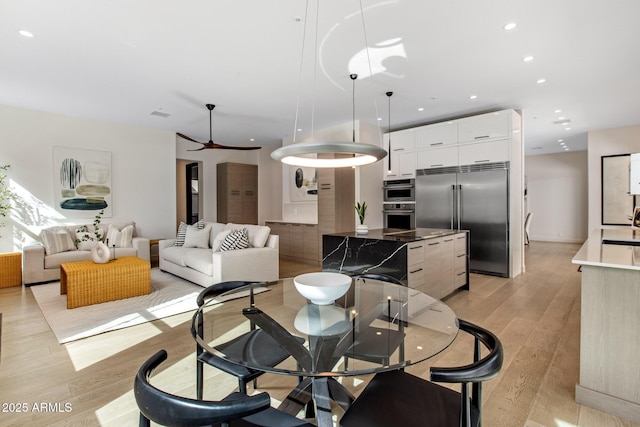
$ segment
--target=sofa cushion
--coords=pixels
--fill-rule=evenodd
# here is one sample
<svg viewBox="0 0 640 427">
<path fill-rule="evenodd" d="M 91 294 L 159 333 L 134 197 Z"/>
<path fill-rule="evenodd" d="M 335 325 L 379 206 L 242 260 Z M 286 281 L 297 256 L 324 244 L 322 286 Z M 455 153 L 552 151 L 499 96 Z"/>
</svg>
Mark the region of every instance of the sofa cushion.
<svg viewBox="0 0 640 427">
<path fill-rule="evenodd" d="M 186 234 L 187 227 L 190 227 L 186 223 L 180 222 L 177 233 L 176 238 L 174 242 L 174 246 L 183 246 Z M 194 227 L 200 230 L 204 229 L 207 224 L 205 220 L 199 220 L 194 224 L 190 226 Z"/>
<path fill-rule="evenodd" d="M 115 247 L 120 248 L 131 248 L 134 229 L 133 225 L 126 226 L 120 230 L 112 224 L 110 224 L 106 236 L 106 244 L 111 247 L 115 245 Z"/>
<path fill-rule="evenodd" d="M 43 229 L 40 234 L 46 254 L 47 255 L 51 255 L 63 252 L 76 250 L 74 239 L 69 233 L 66 227 L 57 226 Z"/>
<path fill-rule="evenodd" d="M 188 226 L 186 230 L 185 239 L 183 246 L 185 248 L 198 248 L 207 249 L 209 248 L 210 230 L 211 227 L 208 225 L 203 229 L 199 229 L 193 226 Z"/>
<path fill-rule="evenodd" d="M 248 236 L 248 232 L 246 228 L 236 230 L 232 231 L 227 235 L 223 241 L 220 246 L 220 251 L 224 251 L 244 249 L 250 247 Z"/>
<path fill-rule="evenodd" d="M 63 252 L 44 257 L 44 269 L 50 269 L 59 268 L 61 263 L 89 260 L 91 259 L 90 251 L 71 251 Z"/>
<path fill-rule="evenodd" d="M 212 252 L 218 252 L 222 243 L 229 234 L 230 234 L 232 230 L 222 230 L 216 235 L 211 245 Z"/>
<path fill-rule="evenodd" d="M 248 237 L 250 245 L 253 247 L 261 248 L 265 246 L 270 233 L 270 227 L 266 226 L 262 226 L 250 224 L 243 225 L 237 224 L 229 223 L 225 225 L 225 229 L 229 229 L 233 230 L 241 228 L 246 228 L 248 232 Z"/>
<path fill-rule="evenodd" d="M 192 248 L 184 251 L 184 262 L 186 266 L 207 275 L 212 276 L 213 274 L 213 270 L 212 253 L 211 249 L 206 249 Z"/>
<path fill-rule="evenodd" d="M 213 248 L 214 242 L 217 236 L 221 231 L 225 230 L 225 225 L 227 225 L 223 223 L 209 222 L 210 223 L 206 223 L 211 226 L 210 240 L 209 247 Z"/>
<path fill-rule="evenodd" d="M 173 246 L 162 249 L 162 255 L 163 259 L 177 265 L 185 267 L 186 265 L 184 262 L 184 256 L 186 252 L 190 249 L 181 247 Z"/>
</svg>

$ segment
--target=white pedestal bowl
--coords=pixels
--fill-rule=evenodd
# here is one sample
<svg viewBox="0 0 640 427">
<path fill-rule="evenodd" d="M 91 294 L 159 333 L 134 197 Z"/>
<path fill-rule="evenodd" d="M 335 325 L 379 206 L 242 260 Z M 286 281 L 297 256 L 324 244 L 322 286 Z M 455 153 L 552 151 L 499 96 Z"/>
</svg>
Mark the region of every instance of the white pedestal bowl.
<svg viewBox="0 0 640 427">
<path fill-rule="evenodd" d="M 294 278 L 294 284 L 299 293 L 313 303 L 319 305 L 325 305 L 332 304 L 338 298 L 344 295 L 352 284 L 352 278 L 344 274 L 331 272 L 314 272 L 300 275 Z"/>
</svg>

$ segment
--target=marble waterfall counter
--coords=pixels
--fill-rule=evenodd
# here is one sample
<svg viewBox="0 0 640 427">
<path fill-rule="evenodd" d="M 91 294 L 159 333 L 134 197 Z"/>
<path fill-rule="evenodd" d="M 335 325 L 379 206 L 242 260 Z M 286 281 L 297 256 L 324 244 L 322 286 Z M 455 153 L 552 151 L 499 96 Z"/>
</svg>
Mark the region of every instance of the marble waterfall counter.
<svg viewBox="0 0 640 427">
<path fill-rule="evenodd" d="M 419 228 L 411 230 L 387 229 L 374 229 L 365 234 L 353 232 L 326 234 L 322 236 L 323 246 L 322 268 L 326 271 L 342 272 L 350 275 L 366 273 L 386 274 L 400 280 L 409 286 L 437 298 L 442 298 L 459 288 L 468 289 L 468 232 L 463 230 Z"/>
<path fill-rule="evenodd" d="M 635 421 L 640 423 L 640 364 L 638 360 L 640 353 L 640 249 L 635 230 L 599 230 L 591 235 L 571 261 L 581 266 L 582 275 L 581 286 L 580 378 L 576 388 L 576 402 Z"/>
</svg>

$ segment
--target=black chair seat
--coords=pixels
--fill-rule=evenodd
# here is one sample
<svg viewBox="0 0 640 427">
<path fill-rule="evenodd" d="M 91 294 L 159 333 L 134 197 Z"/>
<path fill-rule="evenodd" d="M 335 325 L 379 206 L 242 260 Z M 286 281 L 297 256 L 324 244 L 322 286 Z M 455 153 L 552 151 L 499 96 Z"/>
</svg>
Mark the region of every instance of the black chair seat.
<svg viewBox="0 0 640 427">
<path fill-rule="evenodd" d="M 150 427 L 150 420 L 161 425 L 173 427 L 225 426 L 249 427 L 256 426 L 269 427 L 312 427 L 312 425 L 291 415 L 282 412 L 270 406 L 270 396 L 265 392 L 251 397 L 241 393 L 233 393 L 220 401 L 211 401 L 197 400 L 171 394 L 155 387 L 149 381 L 152 373 L 167 357 L 166 350 L 160 350 L 150 358 L 139 368 L 134 381 L 134 395 L 140 411 L 139 426 L 144 427 Z"/>
<path fill-rule="evenodd" d="M 461 402 L 460 393 L 399 370 L 377 374 L 353 403 L 341 420 L 340 425 L 344 427 L 364 427 L 401 426 L 405 427 L 448 426 L 458 427 L 460 423 L 460 410 Z M 471 426 L 478 426 L 478 409 L 471 407 Z"/>
</svg>

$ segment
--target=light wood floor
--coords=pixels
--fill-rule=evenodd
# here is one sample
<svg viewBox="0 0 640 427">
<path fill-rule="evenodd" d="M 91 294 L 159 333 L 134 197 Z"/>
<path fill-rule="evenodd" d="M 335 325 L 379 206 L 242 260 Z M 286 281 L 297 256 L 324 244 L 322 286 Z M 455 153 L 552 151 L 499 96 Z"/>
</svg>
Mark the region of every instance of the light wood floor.
<svg viewBox="0 0 640 427">
<path fill-rule="evenodd" d="M 185 314 L 85 339 L 64 345 L 59 345 L 39 309 L 29 288 L 0 288 L 0 311 L 2 315 L 2 342 L 0 360 L 0 426 L 70 426 L 75 425 L 124 427 L 137 425 L 138 413 L 131 389 L 135 372 L 144 360 L 160 348 L 168 350 L 169 359 L 153 379 L 158 386 L 189 397 L 195 394 L 194 345 L 188 329 L 191 315 Z M 461 291 L 445 300 L 459 317 L 479 324 L 497 333 L 505 347 L 505 364 L 499 377 L 486 383 L 484 399 L 484 426 L 569 427 L 640 426 L 636 424 L 575 403 L 574 386 L 578 380 L 580 297 L 580 275 L 570 260 L 580 247 L 574 244 L 533 242 L 526 249 L 527 272 L 512 280 L 472 274 L 470 291 Z M 205 396 L 211 399 L 222 397 L 236 387 L 235 379 L 206 367 Z M 295 378 L 266 375 L 259 379 L 259 389 L 270 393 L 275 400 L 283 398 L 295 385 Z M 452 347 L 430 363 L 439 365 L 456 364 L 466 360 L 469 342 L 459 337 Z M 317 269 L 301 264 L 283 261 L 281 265 L 281 277 L 289 277 Z M 345 381 L 356 394 L 363 388 L 367 377 Z M 409 369 L 412 373 L 423 375 L 429 370 L 427 363 Z M 26 404 L 26 412 L 17 413 L 15 404 Z M 70 411 L 65 412 L 65 404 L 70 404 Z"/>
</svg>

